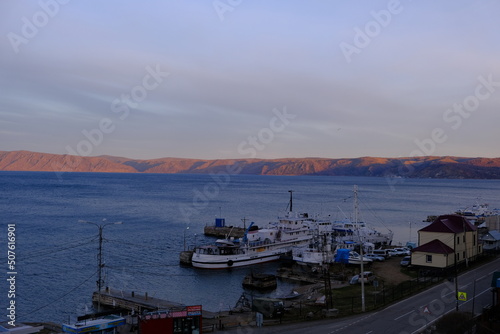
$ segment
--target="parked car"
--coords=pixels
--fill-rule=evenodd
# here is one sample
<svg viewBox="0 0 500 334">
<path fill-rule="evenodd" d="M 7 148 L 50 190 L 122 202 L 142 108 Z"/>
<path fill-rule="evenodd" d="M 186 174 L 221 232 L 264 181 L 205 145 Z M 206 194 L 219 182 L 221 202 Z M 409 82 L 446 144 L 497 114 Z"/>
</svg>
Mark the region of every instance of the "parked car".
<svg viewBox="0 0 500 334">
<path fill-rule="evenodd" d="M 411 256 L 406 256 L 401 260 L 400 264 L 401 266 L 406 267 L 410 265 L 411 263 Z"/>
<path fill-rule="evenodd" d="M 376 277 L 373 273 L 369 271 L 365 271 L 362 276 L 364 279 L 364 283 L 370 283 L 374 281 Z M 356 275 L 352 277 L 350 281 L 350 284 L 354 284 L 361 283 L 361 275 Z"/>
<path fill-rule="evenodd" d="M 403 256 L 403 253 L 395 249 L 388 249 L 388 251 L 391 256 L 391 257 L 402 256 Z"/>
<path fill-rule="evenodd" d="M 405 255 L 409 256 L 411 253 L 410 249 L 406 248 L 407 247 L 404 247 L 400 248 L 394 248 L 394 250 L 404 255 Z"/>
<path fill-rule="evenodd" d="M 385 257 L 380 255 L 372 254 L 366 254 L 363 256 L 373 260 L 374 261 L 384 261 L 385 259 Z"/>
</svg>

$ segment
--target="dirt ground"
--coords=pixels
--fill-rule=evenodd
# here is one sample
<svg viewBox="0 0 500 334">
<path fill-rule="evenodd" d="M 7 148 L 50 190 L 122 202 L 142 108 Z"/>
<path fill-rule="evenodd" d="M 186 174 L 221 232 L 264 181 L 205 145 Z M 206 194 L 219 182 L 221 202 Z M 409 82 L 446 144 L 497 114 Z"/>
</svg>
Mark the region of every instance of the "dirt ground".
<svg viewBox="0 0 500 334">
<path fill-rule="evenodd" d="M 395 285 L 400 283 L 411 279 L 412 278 L 401 271 L 400 260 L 401 262 L 402 257 L 392 257 L 382 262 L 375 262 L 372 264 L 370 269 L 365 269 L 373 272 L 377 277 L 379 281 L 384 281 L 386 285 Z"/>
</svg>

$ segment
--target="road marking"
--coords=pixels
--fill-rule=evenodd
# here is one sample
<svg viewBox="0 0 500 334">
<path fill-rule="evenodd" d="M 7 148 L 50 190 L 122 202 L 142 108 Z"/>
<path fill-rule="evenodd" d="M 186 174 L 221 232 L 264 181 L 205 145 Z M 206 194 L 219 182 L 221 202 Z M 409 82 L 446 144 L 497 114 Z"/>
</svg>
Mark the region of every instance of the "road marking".
<svg viewBox="0 0 500 334">
<path fill-rule="evenodd" d="M 463 305 L 469 302 L 478 297 L 486 292 L 487 292 L 491 291 L 491 288 L 488 288 L 486 289 L 481 292 L 477 294 L 472 298 L 468 300 L 461 304 Z"/>
<path fill-rule="evenodd" d="M 413 311 L 410 311 L 392 320 L 396 321 L 414 312 L 416 310 L 411 310 Z"/>
<path fill-rule="evenodd" d="M 433 320 L 429 322 L 425 325 L 421 327 L 415 331 L 410 334 L 422 333 L 421 332 L 422 330 L 428 327 L 433 323 L 440 319 L 440 318 L 453 311 L 455 311 L 455 308 L 451 308 L 451 309 Z M 462 305 L 468 303 L 486 292 L 491 291 L 490 288 L 488 288 L 477 294 L 472 298 L 467 301 L 462 303 Z"/>
<path fill-rule="evenodd" d="M 329 333 L 330 334 L 335 333 L 339 331 L 342 331 L 348 327 L 349 327 L 367 319 L 377 314 L 378 314 L 378 311 L 367 316 L 357 320 L 357 321 L 351 323 L 341 328 L 339 328 Z M 369 333 L 371 333 L 370 331 Z"/>
<path fill-rule="evenodd" d="M 481 278 L 476 278 L 476 282 L 477 281 L 481 280 L 489 276 L 489 274 L 486 274 L 486 275 L 479 277 Z"/>
</svg>

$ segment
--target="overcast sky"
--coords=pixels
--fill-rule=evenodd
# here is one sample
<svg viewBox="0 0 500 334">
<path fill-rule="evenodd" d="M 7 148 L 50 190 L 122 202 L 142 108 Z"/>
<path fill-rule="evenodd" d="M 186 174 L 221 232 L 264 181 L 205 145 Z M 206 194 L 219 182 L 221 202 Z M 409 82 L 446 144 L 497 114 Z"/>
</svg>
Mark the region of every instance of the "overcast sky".
<svg viewBox="0 0 500 334">
<path fill-rule="evenodd" d="M 111 155 L 142 159 L 166 157 L 203 158 L 268 158 L 303 157 L 348 158 L 365 156 L 398 157 L 417 155 L 439 155 L 499 157 L 500 129 L 500 2 L 495 0 L 473 1 L 292 1 L 245 0 L 187 1 L 183 0 L 115 1 L 42 0 L 38 1 L 3 0 L 0 4 L 0 151 L 27 150 L 60 154 Z"/>
</svg>

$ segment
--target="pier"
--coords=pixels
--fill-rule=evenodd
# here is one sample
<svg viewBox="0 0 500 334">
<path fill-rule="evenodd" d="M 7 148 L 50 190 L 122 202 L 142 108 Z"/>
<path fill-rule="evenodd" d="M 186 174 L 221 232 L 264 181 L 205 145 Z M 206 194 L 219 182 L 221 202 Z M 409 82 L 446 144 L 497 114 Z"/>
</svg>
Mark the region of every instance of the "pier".
<svg viewBox="0 0 500 334">
<path fill-rule="evenodd" d="M 183 304 L 165 300 L 149 296 L 148 293 L 140 294 L 133 291 L 129 292 L 126 291 L 113 289 L 106 287 L 100 294 L 97 291 L 93 293 L 92 299 L 94 303 L 113 308 L 122 308 L 140 313 L 145 310 L 152 311 L 160 309 L 182 308 L 186 306 Z"/>
</svg>

